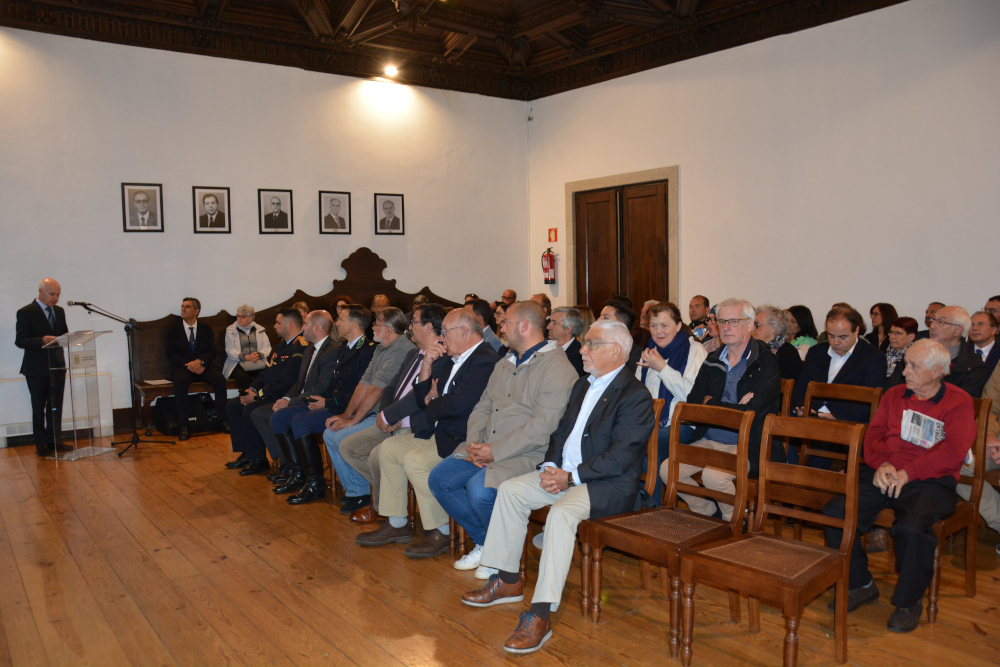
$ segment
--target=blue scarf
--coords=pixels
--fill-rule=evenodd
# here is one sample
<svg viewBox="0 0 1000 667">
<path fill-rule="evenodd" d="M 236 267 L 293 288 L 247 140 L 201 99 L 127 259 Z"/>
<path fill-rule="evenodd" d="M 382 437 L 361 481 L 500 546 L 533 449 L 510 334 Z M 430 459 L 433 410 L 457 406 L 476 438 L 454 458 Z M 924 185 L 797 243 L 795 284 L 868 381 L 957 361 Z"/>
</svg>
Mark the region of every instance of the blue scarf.
<svg viewBox="0 0 1000 667">
<path fill-rule="evenodd" d="M 682 328 L 666 347 L 659 347 L 651 337 L 646 349 L 656 349 L 669 367 L 683 374 L 686 366 L 690 348 L 690 335 Z M 658 397 L 666 401 L 661 415 L 660 428 L 665 428 L 669 426 L 669 410 L 674 398 L 665 385 L 661 381 L 659 385 L 659 392 Z M 647 373 L 650 367 L 642 367 L 641 381 L 645 384 Z"/>
</svg>

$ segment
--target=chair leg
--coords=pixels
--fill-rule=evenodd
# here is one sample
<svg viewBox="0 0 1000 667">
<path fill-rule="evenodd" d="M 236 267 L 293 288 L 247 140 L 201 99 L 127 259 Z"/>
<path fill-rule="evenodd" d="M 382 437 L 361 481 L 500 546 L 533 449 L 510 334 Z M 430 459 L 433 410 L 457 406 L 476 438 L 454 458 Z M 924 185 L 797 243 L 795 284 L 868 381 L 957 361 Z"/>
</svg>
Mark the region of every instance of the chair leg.
<svg viewBox="0 0 1000 667">
<path fill-rule="evenodd" d="M 838 663 L 843 663 L 847 661 L 847 611 L 849 582 L 849 572 L 845 571 L 843 578 L 836 584 L 835 591 L 835 617 L 834 621 L 835 637 L 835 655 Z"/>
<path fill-rule="evenodd" d="M 966 575 L 966 596 L 975 598 L 976 592 L 977 546 L 978 540 L 978 520 L 968 526 L 966 533 L 966 557 L 965 561 Z"/>
<path fill-rule="evenodd" d="M 938 596 L 940 581 L 940 559 L 941 545 L 940 540 L 935 548 L 934 557 L 933 574 L 929 589 L 928 620 L 928 624 L 933 624 L 936 620 L 938 608 Z"/>
<path fill-rule="evenodd" d="M 683 626 L 682 639 L 681 660 L 683 667 L 689 667 L 692 655 L 693 624 L 694 606 L 693 598 L 696 584 L 692 583 L 685 583 L 683 587 L 682 603 L 683 609 Z"/>
<path fill-rule="evenodd" d="M 525 542 L 523 547 L 519 570 L 519 576 L 522 587 L 526 585 L 526 574 L 527 552 L 527 546 L 530 541 L 530 532 L 526 536 Z"/>
<path fill-rule="evenodd" d="M 586 618 L 589 614 L 591 598 L 591 544 L 587 541 L 583 541 L 581 545 L 581 613 Z"/>
<path fill-rule="evenodd" d="M 660 566 L 661 597 L 667 597 L 671 594 L 668 588 L 668 582 L 670 581 L 668 571 L 666 567 Z"/>
<path fill-rule="evenodd" d="M 749 618 L 748 623 L 751 634 L 757 634 L 760 630 L 760 604 L 758 599 L 754 597 L 748 597 L 748 612 Z"/>
<path fill-rule="evenodd" d="M 599 623 L 601 609 L 600 605 L 602 585 L 602 566 L 603 548 L 599 546 L 591 549 L 592 564 L 591 565 L 592 571 L 591 576 L 592 596 L 590 613 L 592 622 Z"/>
<path fill-rule="evenodd" d="M 458 553 L 459 557 L 463 557 L 466 555 L 466 551 L 467 535 L 465 529 L 459 525 L 458 528 Z"/>
<path fill-rule="evenodd" d="M 898 574 L 897 568 L 896 557 L 894 546 L 894 542 L 891 535 L 891 531 L 887 528 L 887 554 L 889 570 L 890 574 Z"/>
<path fill-rule="evenodd" d="M 415 527 L 416 510 L 416 503 L 415 492 L 411 484 L 407 483 L 407 500 L 408 522 L 410 530 L 413 531 Z"/>
<path fill-rule="evenodd" d="M 799 616 L 791 614 L 786 616 L 786 633 L 784 645 L 784 663 L 785 667 L 795 667 L 797 660 L 797 655 L 799 639 L 798 634 L 798 628 L 800 620 Z"/>
<path fill-rule="evenodd" d="M 741 611 L 740 607 L 741 601 L 739 592 L 734 590 L 729 590 L 729 601 L 731 620 L 732 623 L 737 624 L 741 623 Z"/>
<path fill-rule="evenodd" d="M 680 649 L 681 603 L 681 580 L 679 573 L 669 579 L 671 587 L 670 594 L 670 631 L 669 648 L 671 658 L 676 659 Z"/>
<path fill-rule="evenodd" d="M 457 540 L 457 525 L 453 518 L 449 517 L 449 556 L 454 559 L 456 550 Z"/>
<path fill-rule="evenodd" d="M 640 560 L 640 579 L 642 590 L 650 590 L 652 583 L 651 568 L 650 563 L 644 560 Z"/>
</svg>

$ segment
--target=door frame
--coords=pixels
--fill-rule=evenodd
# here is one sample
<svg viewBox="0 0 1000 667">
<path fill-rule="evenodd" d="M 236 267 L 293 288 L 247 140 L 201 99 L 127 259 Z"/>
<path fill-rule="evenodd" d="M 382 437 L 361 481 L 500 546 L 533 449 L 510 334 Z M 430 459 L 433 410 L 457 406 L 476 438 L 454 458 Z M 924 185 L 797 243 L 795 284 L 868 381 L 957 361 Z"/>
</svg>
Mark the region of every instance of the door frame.
<svg viewBox="0 0 1000 667">
<path fill-rule="evenodd" d="M 657 181 L 667 181 L 667 208 L 668 224 L 667 233 L 668 255 L 668 299 L 676 304 L 679 296 L 679 166 L 675 166 L 625 173 L 565 183 L 566 252 L 566 299 L 568 306 L 577 303 L 576 282 L 576 228 L 574 195 L 580 192 L 635 185 Z"/>
</svg>

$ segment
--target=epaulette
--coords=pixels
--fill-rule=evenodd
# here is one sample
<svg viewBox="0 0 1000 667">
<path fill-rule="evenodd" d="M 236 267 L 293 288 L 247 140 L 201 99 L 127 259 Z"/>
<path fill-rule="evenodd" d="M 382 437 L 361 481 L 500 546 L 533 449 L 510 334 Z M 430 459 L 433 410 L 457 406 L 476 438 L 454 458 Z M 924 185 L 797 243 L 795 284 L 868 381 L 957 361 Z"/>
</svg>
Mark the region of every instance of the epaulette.
<svg viewBox="0 0 1000 667">
<path fill-rule="evenodd" d="M 300 335 L 297 339 L 299 345 L 303 346 L 301 347 L 306 347 L 310 345 L 310 344 L 304 337 Z"/>
<path fill-rule="evenodd" d="M 359 339 L 355 345 L 355 349 L 360 349 L 365 346 L 366 342 L 366 336 L 362 335 Z M 368 345 L 372 345 L 372 342 L 368 342 Z"/>
</svg>

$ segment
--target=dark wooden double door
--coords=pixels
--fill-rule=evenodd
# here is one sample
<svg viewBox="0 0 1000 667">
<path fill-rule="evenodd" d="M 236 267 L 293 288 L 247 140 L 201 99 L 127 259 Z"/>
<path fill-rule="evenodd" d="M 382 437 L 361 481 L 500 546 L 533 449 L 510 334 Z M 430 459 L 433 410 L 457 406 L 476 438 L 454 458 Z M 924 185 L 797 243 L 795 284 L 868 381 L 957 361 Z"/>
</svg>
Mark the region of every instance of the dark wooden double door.
<svg viewBox="0 0 1000 667">
<path fill-rule="evenodd" d="M 577 301 L 590 306 L 597 317 L 606 300 L 616 293 L 627 294 L 631 299 L 638 315 L 643 303 L 648 299 L 668 300 L 668 234 L 667 181 L 661 181 L 578 193 L 574 195 L 575 221 Z"/>
</svg>

